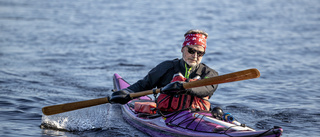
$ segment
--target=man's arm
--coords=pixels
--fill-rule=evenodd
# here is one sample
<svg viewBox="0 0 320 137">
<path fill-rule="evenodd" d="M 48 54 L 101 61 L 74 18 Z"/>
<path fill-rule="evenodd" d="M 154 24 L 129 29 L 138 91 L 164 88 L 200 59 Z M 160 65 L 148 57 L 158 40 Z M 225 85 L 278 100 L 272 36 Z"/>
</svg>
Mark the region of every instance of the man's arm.
<svg viewBox="0 0 320 137">
<path fill-rule="evenodd" d="M 169 69 L 173 68 L 173 64 L 172 61 L 164 61 L 156 66 L 156 67 L 149 71 L 149 73 L 142 79 L 138 81 L 126 89 L 130 92 L 138 92 L 148 90 L 155 88 L 161 77 L 166 74 Z"/>
</svg>

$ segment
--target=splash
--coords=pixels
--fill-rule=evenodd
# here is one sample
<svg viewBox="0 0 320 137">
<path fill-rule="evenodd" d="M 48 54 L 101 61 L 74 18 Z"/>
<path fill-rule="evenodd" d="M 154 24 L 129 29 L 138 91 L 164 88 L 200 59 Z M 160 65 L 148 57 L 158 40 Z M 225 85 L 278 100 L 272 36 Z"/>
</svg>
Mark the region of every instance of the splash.
<svg viewBox="0 0 320 137">
<path fill-rule="evenodd" d="M 115 120 L 118 119 L 122 118 L 120 107 L 118 105 L 104 104 L 102 105 L 96 106 L 73 111 L 54 115 L 48 116 L 43 115 L 42 117 L 41 128 L 48 129 L 52 129 L 66 131 L 79 131 L 96 130 L 100 129 L 102 130 L 106 129 L 113 128 Z"/>
</svg>

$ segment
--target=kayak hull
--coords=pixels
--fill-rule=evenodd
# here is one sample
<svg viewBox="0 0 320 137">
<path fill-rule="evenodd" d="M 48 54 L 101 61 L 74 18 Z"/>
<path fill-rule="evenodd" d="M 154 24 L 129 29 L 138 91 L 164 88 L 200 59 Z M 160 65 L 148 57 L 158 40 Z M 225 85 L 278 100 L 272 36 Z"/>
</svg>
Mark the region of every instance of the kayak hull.
<svg viewBox="0 0 320 137">
<path fill-rule="evenodd" d="M 180 113 L 175 115 L 174 118 L 167 118 L 160 116 L 153 118 L 139 117 L 137 112 L 135 112 L 132 106 L 135 101 L 154 101 L 150 97 L 146 96 L 142 97 L 138 98 L 131 101 L 121 107 L 122 111 L 123 118 L 131 125 L 143 132 L 149 135 L 154 136 L 166 136 L 170 137 L 177 136 L 183 136 L 218 137 L 231 137 L 229 136 L 238 137 L 260 136 L 263 137 L 278 137 L 282 135 L 283 129 L 279 127 L 268 130 L 256 131 L 250 128 L 252 130 L 247 130 L 244 128 L 239 126 L 239 128 L 244 130 L 234 131 L 236 130 L 215 131 L 214 132 L 215 128 L 219 128 L 221 126 L 208 122 L 204 122 L 203 118 L 201 118 L 198 124 L 187 123 L 187 126 L 183 126 L 183 122 L 175 123 L 174 122 L 170 123 L 170 121 L 175 121 L 173 120 L 179 121 L 179 117 L 182 121 L 186 121 L 194 112 L 187 111 L 183 111 Z M 131 85 L 120 77 L 118 74 L 114 74 L 114 90 L 121 90 Z M 196 128 L 201 129 L 209 127 L 209 130 L 205 130 L 201 131 Z M 193 128 L 187 128 L 192 126 L 192 124 L 196 126 Z M 193 118 L 194 122 L 198 118 Z M 207 117 L 212 119 L 216 120 L 215 118 Z M 203 115 L 208 115 L 204 112 Z M 211 127 L 207 125 L 213 125 Z M 207 132 L 211 130 L 213 132 Z M 221 122 L 225 122 L 220 120 L 219 120 Z M 203 116 L 204 117 L 208 116 Z"/>
</svg>

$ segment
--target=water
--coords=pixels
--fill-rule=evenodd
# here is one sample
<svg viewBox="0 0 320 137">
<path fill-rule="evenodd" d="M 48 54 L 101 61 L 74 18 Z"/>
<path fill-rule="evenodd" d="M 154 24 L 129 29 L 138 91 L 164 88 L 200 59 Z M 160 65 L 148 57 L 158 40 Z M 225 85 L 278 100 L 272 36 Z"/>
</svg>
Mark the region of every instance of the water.
<svg viewBox="0 0 320 137">
<path fill-rule="evenodd" d="M 112 85 L 112 74 L 118 73 L 131 83 L 141 79 L 149 70 L 162 61 L 181 57 L 180 51 L 184 33 L 188 30 L 194 28 L 206 30 L 209 34 L 207 52 L 203 60 L 207 65 L 224 74 L 251 68 L 257 68 L 261 73 L 261 77 L 257 79 L 231 83 L 221 84 L 211 99 L 212 103 L 231 113 L 240 121 L 258 130 L 271 128 L 275 125 L 283 127 L 285 137 L 298 136 L 320 136 L 320 108 L 319 82 L 320 76 L 320 1 L 314 0 L 293 0 L 287 1 L 267 0 L 255 1 L 251 0 L 235 1 L 230 0 L 222 1 L 156 1 L 95 1 L 1 0 L 0 5 L 0 115 L 1 122 L 0 129 L 0 136 L 12 137 L 17 136 L 66 136 L 70 137 L 89 136 L 147 136 L 128 124 L 122 119 L 119 105 L 101 105 L 71 112 L 54 115 L 49 117 L 42 115 L 41 108 L 45 106 L 104 97 L 111 93 Z M 45 122 L 47 126 L 39 126 Z"/>
</svg>

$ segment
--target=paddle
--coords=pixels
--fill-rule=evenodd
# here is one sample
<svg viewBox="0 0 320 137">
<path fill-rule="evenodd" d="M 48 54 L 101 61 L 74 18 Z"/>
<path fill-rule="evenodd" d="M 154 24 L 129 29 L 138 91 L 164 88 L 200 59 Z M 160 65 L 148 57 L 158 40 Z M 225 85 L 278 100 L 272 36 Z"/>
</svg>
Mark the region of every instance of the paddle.
<svg viewBox="0 0 320 137">
<path fill-rule="evenodd" d="M 256 69 L 248 69 L 246 70 L 240 71 L 214 77 L 204 79 L 190 82 L 186 83 L 183 83 L 183 88 L 188 89 L 196 87 L 219 84 L 238 81 L 256 78 L 260 77 L 260 72 Z M 107 103 L 111 103 L 108 97 L 104 97 L 106 98 L 101 98 L 83 101 L 70 103 L 63 104 L 57 105 L 49 106 L 42 108 L 42 112 L 46 115 L 50 115 L 57 114 L 65 112 L 79 109 L 93 106 Z M 135 93 L 130 93 L 130 97 L 135 98 L 152 94 L 154 94 L 154 90 L 146 90 L 148 91 L 144 91 Z M 160 89 L 156 89 L 155 93 L 160 93 Z"/>
</svg>

